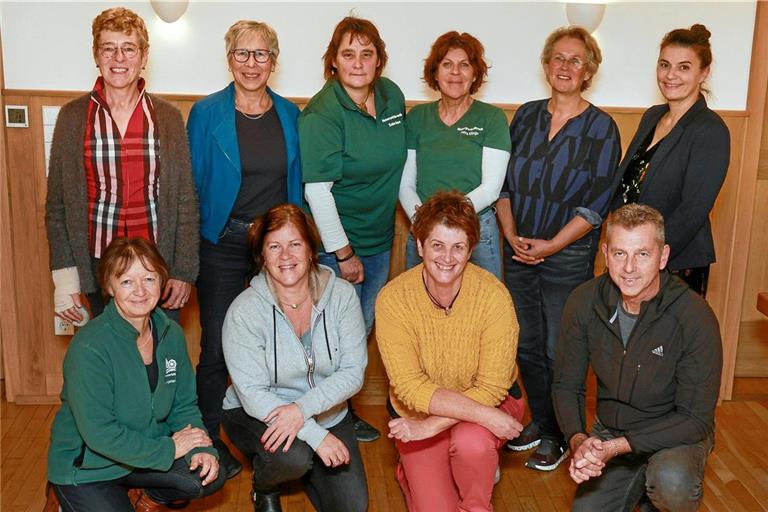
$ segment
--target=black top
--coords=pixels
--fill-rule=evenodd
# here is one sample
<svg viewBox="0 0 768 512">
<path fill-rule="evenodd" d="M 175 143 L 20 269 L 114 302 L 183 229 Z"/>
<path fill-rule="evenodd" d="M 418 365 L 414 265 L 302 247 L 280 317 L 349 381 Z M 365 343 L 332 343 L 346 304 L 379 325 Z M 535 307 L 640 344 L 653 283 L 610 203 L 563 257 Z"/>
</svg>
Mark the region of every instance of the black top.
<svg viewBox="0 0 768 512">
<path fill-rule="evenodd" d="M 649 164 L 659 145 L 658 143 L 649 149 L 648 147 L 652 141 L 655 134 L 655 128 L 648 135 L 638 148 L 629 163 L 622 179 L 620 190 L 624 204 L 633 203 L 637 203 L 639 198 L 642 185 L 649 170 Z"/>
<path fill-rule="evenodd" d="M 718 114 L 708 108 L 704 97 L 700 96 L 698 100 L 656 146 L 656 153 L 650 158 L 649 170 L 640 186 L 638 202 L 654 207 L 664 215 L 666 240 L 671 249 L 668 267 L 671 271 L 706 266 L 715 261 L 714 246 L 709 219 L 709 215 L 725 178 L 729 162 L 730 138 L 728 128 Z M 644 114 L 637 131 L 617 172 L 622 178 L 641 144 L 655 128 L 660 118 L 669 111 L 668 104 L 652 106 Z M 613 198 L 612 210 L 624 205 L 620 188 Z"/>
<path fill-rule="evenodd" d="M 249 222 L 276 205 L 287 202 L 287 193 L 286 166 L 287 158 L 283 130 L 274 106 L 260 116 L 248 116 L 236 110 L 236 129 L 241 161 L 241 185 L 229 217 L 231 217 Z"/>
<path fill-rule="evenodd" d="M 155 389 L 156 389 L 159 375 L 159 371 L 156 358 L 156 354 L 159 337 L 153 322 L 151 326 L 153 350 L 152 351 L 152 359 L 150 364 L 146 364 L 145 366 L 147 373 L 149 383 L 150 391 L 154 393 Z"/>
</svg>

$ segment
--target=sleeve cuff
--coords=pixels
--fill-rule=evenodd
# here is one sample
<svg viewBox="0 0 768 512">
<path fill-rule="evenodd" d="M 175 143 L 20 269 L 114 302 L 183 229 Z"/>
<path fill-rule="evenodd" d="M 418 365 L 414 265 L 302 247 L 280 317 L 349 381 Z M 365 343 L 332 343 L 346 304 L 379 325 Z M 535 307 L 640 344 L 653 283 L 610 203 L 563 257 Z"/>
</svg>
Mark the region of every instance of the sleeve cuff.
<svg viewBox="0 0 768 512">
<path fill-rule="evenodd" d="M 328 433 L 328 431 L 317 424 L 313 419 L 308 419 L 297 434 L 297 437 L 308 444 L 314 451 L 316 451 Z"/>
<path fill-rule="evenodd" d="M 583 218 L 595 228 L 599 228 L 603 221 L 602 217 L 596 212 L 588 208 L 584 207 L 575 207 L 575 216 L 579 216 Z"/>
</svg>

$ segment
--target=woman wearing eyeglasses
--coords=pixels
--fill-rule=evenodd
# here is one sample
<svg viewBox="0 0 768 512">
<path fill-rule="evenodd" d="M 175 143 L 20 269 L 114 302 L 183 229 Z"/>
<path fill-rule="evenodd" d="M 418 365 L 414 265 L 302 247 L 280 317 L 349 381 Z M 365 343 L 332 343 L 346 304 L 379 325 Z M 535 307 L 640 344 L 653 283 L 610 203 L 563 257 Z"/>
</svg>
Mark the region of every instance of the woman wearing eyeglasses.
<svg viewBox="0 0 768 512">
<path fill-rule="evenodd" d="M 610 202 L 615 171 L 620 157 L 619 131 L 610 116 L 584 99 L 582 93 L 589 87 L 602 59 L 600 49 L 593 37 L 584 28 L 572 26 L 558 29 L 547 37 L 541 58 L 546 78 L 551 88 L 551 98 L 522 104 L 510 126 L 512 153 L 497 210 L 505 240 L 504 267 L 506 284 L 513 298 L 520 329 L 518 353 L 522 379 L 527 393 L 532 419 L 520 436 L 507 444 L 510 449 L 520 451 L 537 447 L 526 463 L 526 467 L 544 471 L 554 470 L 567 455 L 567 446 L 557 423 L 551 401 L 551 387 L 555 351 L 560 319 L 566 298 L 575 287 L 592 277 L 600 227 Z"/>
<path fill-rule="evenodd" d="M 227 87 L 195 103 L 190 113 L 187 126 L 191 150 L 193 174 L 200 202 L 200 271 L 197 283 L 201 328 L 201 350 L 197 373 L 198 402 L 204 422 L 222 457 L 222 467 L 230 478 L 242 468 L 219 439 L 223 400 L 227 385 L 227 370 L 222 350 L 222 327 L 228 307 L 245 287 L 253 271 L 253 262 L 247 239 L 248 228 L 253 221 L 275 205 L 290 202 L 298 205 L 301 201 L 301 171 L 298 150 L 297 119 L 299 111 L 295 105 L 272 91 L 267 85 L 279 54 L 277 33 L 266 23 L 241 19 L 231 26 L 225 36 L 228 66 L 234 79 Z"/>
<path fill-rule="evenodd" d="M 178 320 L 178 310 L 187 303 L 198 269 L 198 213 L 182 116 L 173 105 L 147 92 L 141 73 L 147 62 L 149 51 L 148 33 L 144 21 L 134 12 L 124 8 L 110 8 L 101 13 L 92 21 L 93 55 L 100 74 L 91 92 L 66 104 L 60 111 L 55 128 L 50 157 L 46 206 L 46 225 L 50 250 L 50 263 L 55 287 L 54 300 L 56 314 L 69 321 L 79 323 L 87 320 L 81 293 L 87 296 L 93 317 L 101 313 L 106 303 L 96 284 L 95 271 L 105 249 L 115 237 L 142 237 L 157 247 L 169 267 L 170 277 L 163 290 L 159 303 L 174 320 Z"/>
</svg>

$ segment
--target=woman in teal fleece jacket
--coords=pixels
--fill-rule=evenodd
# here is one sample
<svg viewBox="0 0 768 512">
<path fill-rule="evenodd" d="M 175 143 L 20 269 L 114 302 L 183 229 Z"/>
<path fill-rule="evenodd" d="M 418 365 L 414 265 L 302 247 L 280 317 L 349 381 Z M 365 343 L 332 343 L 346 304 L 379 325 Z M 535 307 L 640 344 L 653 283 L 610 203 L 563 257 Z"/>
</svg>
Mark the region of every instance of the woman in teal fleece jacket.
<svg viewBox="0 0 768 512">
<path fill-rule="evenodd" d="M 156 306 L 169 272 L 157 249 L 141 238 L 119 238 L 109 244 L 99 267 L 98 280 L 103 291 L 112 298 L 103 312 L 74 336 L 64 361 L 64 383 L 61 395 L 62 404 L 53 423 L 48 458 L 48 477 L 64 511 L 133 511 L 137 503 L 131 503 L 126 490 L 134 487 L 145 488 L 138 500 L 148 510 L 156 509 L 160 503 L 192 499 L 211 494 L 221 488 L 225 479 L 218 474 L 217 454 L 203 426 L 196 400 L 194 375 L 181 328 Z"/>
</svg>

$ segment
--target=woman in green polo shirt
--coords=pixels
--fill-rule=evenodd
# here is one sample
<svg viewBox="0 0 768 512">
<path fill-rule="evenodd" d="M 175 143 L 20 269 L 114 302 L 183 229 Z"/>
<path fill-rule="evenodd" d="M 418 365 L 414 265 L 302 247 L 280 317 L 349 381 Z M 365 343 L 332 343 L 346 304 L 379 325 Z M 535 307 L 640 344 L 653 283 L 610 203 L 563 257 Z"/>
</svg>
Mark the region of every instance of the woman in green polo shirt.
<svg viewBox="0 0 768 512">
<path fill-rule="evenodd" d="M 320 233 L 324 249 L 319 262 L 334 269 L 339 276 L 353 283 L 360 298 L 367 333 L 372 329 L 376 296 L 388 278 L 398 189 L 406 156 L 404 116 L 405 112 L 404 96 L 396 84 L 381 75 L 387 61 L 385 46 L 376 27 L 368 20 L 347 16 L 336 27 L 324 56 L 325 85 L 310 101 L 299 118 L 300 149 L 306 198 Z M 371 441 L 378 438 L 378 432 L 361 422 L 355 426 L 359 441 Z"/>
<path fill-rule="evenodd" d="M 499 196 L 510 155 L 511 145 L 506 116 L 501 109 L 472 98 L 484 82 L 488 67 L 483 57 L 484 49 L 481 43 L 470 34 L 453 31 L 442 35 L 435 41 L 425 62 L 423 80 L 433 89 L 440 92 L 441 97 L 438 101 L 416 106 L 409 112 L 406 123 L 408 152 L 399 192 L 400 201 L 409 218 L 413 218 L 417 207 L 439 190 L 459 190 L 471 200 L 480 219 L 482 237 L 472 253 L 471 262 L 501 278 L 501 256 L 499 248 L 499 233 L 493 207 Z M 409 269 L 421 262 L 412 233 L 407 240 L 406 264 Z"/>
</svg>

